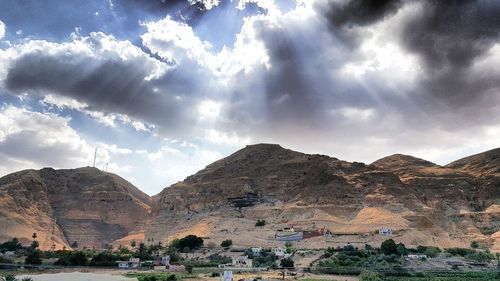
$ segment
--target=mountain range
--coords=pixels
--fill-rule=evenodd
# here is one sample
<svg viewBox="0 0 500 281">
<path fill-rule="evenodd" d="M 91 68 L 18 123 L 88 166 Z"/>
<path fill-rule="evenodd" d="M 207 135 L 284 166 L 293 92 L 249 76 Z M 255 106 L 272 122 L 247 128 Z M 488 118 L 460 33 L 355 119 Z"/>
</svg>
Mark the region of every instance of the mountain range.
<svg viewBox="0 0 500 281">
<path fill-rule="evenodd" d="M 328 237 L 316 237 L 295 242 L 300 247 L 317 248 L 342 245 L 349 243 L 362 246 L 367 243 L 376 245 L 388 238 L 377 233 L 380 228 L 391 228 L 392 238 L 409 246 L 432 245 L 443 247 L 467 247 L 474 240 L 496 252 L 500 251 L 500 148 L 467 157 L 443 166 L 407 155 L 396 154 L 378 160 L 370 164 L 343 161 L 329 156 L 296 152 L 274 144 L 258 144 L 248 146 L 227 157 L 210 164 L 206 168 L 150 197 L 119 176 L 90 167 L 64 170 L 45 169 L 20 171 L 0 178 L 0 242 L 16 236 L 26 243 L 31 241 L 32 234 L 36 232 L 42 249 L 68 247 L 76 241 L 80 247 L 102 247 L 106 244 L 129 245 L 132 240 L 150 243 L 165 242 L 190 234 L 204 237 L 207 243 L 219 244 L 223 239 L 232 239 L 235 246 L 273 246 L 282 243 L 274 240 L 275 230 L 289 226 L 308 230 L 327 229 L 333 234 Z M 256 220 L 266 220 L 265 226 L 255 227 Z"/>
</svg>

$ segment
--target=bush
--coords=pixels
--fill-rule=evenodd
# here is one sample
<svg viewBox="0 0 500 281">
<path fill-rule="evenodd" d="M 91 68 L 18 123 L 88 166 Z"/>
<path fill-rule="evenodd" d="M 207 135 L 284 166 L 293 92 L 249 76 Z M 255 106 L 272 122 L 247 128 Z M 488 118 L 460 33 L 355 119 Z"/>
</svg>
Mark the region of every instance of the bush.
<svg viewBox="0 0 500 281">
<path fill-rule="evenodd" d="M 285 258 L 281 260 L 280 265 L 281 267 L 286 268 L 293 268 L 294 266 L 294 261 L 290 258 Z"/>
<path fill-rule="evenodd" d="M 17 238 L 13 238 L 9 241 L 7 241 L 1 244 L 0 245 L 0 251 L 4 252 L 9 251 L 15 251 L 20 250 L 24 248 Z"/>
<path fill-rule="evenodd" d="M 220 247 L 228 248 L 233 244 L 232 240 L 228 239 L 223 241 L 222 241 L 220 245 L 222 246 Z"/>
<path fill-rule="evenodd" d="M 380 274 L 373 272 L 362 272 L 359 276 L 359 280 L 362 281 L 383 281 L 382 277 Z"/>
<path fill-rule="evenodd" d="M 428 257 L 436 257 L 440 252 L 441 254 L 441 250 L 437 247 L 427 247 L 425 251 L 424 250 L 424 254 Z"/>
<path fill-rule="evenodd" d="M 472 241 L 470 245 L 471 248 L 476 249 L 479 247 L 479 243 L 476 241 Z"/>
<path fill-rule="evenodd" d="M 449 253 L 453 256 L 460 256 L 465 257 L 466 255 L 475 253 L 475 251 L 470 249 L 464 248 L 447 248 L 449 249 L 445 249 L 445 252 Z"/>
<path fill-rule="evenodd" d="M 257 227 L 261 227 L 266 225 L 266 221 L 264 220 L 257 220 L 256 224 L 254 225 Z"/>
</svg>

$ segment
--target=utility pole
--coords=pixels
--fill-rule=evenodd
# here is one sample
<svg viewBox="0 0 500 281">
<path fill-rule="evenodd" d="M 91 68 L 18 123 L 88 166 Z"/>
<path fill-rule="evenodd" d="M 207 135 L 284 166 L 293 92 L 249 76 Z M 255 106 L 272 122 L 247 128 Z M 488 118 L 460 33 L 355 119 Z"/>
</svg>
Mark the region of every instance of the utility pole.
<svg viewBox="0 0 500 281">
<path fill-rule="evenodd" d="M 93 163 L 93 167 L 95 168 L 96 160 L 97 151 L 97 147 L 96 146 L 95 150 Z"/>
</svg>

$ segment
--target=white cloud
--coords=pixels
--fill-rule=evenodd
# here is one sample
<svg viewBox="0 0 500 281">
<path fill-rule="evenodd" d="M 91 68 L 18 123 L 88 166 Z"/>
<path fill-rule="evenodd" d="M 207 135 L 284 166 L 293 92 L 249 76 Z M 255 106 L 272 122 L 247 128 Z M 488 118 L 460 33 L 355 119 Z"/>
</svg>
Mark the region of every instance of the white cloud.
<svg viewBox="0 0 500 281">
<path fill-rule="evenodd" d="M 5 25 L 1 20 L 0 23 L 0 41 L 5 35 Z"/>
<path fill-rule="evenodd" d="M 70 119 L 52 114 L 40 113 L 21 108 L 10 106 L 4 106 L 0 111 L 0 158 L 2 159 L 0 167 L 0 173 L 4 174 L 15 171 L 20 168 L 40 168 L 45 166 L 49 166 L 58 168 L 85 166 L 91 164 L 93 149 L 85 140 L 80 137 L 76 131 L 69 126 Z"/>
</svg>

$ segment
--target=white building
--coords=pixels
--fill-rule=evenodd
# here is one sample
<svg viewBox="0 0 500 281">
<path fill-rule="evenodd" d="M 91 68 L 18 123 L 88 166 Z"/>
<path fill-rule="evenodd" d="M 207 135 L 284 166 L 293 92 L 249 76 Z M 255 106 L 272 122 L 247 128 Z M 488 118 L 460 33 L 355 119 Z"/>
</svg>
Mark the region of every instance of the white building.
<svg viewBox="0 0 500 281">
<path fill-rule="evenodd" d="M 224 271 L 223 275 L 221 277 L 221 281 L 233 281 L 233 272 L 231 271 Z"/>
<path fill-rule="evenodd" d="M 275 248 L 271 249 L 271 252 L 279 258 L 285 257 L 286 253 L 286 250 L 282 248 Z"/>
<path fill-rule="evenodd" d="M 406 257 L 407 260 L 414 260 L 427 258 L 427 256 L 423 254 L 408 254 Z"/>
<path fill-rule="evenodd" d="M 122 269 L 135 268 L 139 268 L 140 266 L 140 259 L 138 258 L 130 258 L 129 261 L 117 261 L 116 263 L 118 264 L 118 268 Z"/>
<path fill-rule="evenodd" d="M 260 255 L 260 254 L 262 251 L 262 247 L 254 247 L 252 248 L 251 248 L 253 255 Z"/>
<path fill-rule="evenodd" d="M 379 229 L 379 235 L 384 236 L 392 236 L 393 232 L 391 228 L 383 227 Z"/>
</svg>

